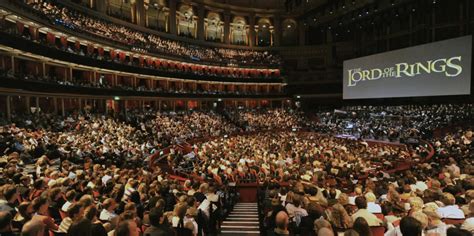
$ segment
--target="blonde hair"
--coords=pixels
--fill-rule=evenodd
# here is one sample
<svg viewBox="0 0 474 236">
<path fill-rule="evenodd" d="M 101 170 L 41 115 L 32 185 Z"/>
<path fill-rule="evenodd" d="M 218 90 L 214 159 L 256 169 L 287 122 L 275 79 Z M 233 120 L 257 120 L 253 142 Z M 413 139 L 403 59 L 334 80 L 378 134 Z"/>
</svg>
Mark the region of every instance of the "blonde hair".
<svg viewBox="0 0 474 236">
<path fill-rule="evenodd" d="M 343 193 L 342 192 L 339 196 L 338 201 L 341 205 L 347 205 L 349 203 L 349 199 L 347 194 Z"/>
<path fill-rule="evenodd" d="M 374 202 L 376 201 L 376 197 L 374 193 L 370 192 L 367 192 L 365 195 L 365 197 L 368 203 L 369 202 Z"/>
<path fill-rule="evenodd" d="M 417 220 L 421 223 L 423 229 L 425 229 L 428 225 L 428 216 L 424 213 L 421 211 L 416 211 L 411 214 L 411 216 Z"/>
<path fill-rule="evenodd" d="M 421 210 L 423 208 L 424 204 L 423 200 L 419 197 L 410 197 L 408 201 L 412 210 L 414 211 Z"/>
</svg>

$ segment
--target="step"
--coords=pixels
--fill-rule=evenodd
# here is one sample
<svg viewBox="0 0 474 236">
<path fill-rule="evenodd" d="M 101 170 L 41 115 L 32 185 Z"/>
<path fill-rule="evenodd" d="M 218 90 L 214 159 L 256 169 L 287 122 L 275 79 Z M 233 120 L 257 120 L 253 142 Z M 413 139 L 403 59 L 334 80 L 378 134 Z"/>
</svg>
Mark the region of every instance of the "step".
<svg viewBox="0 0 474 236">
<path fill-rule="evenodd" d="M 222 225 L 230 224 L 235 225 L 235 224 L 250 225 L 257 225 L 260 223 L 257 221 L 224 221 L 223 220 Z"/>
<path fill-rule="evenodd" d="M 228 216 L 231 217 L 237 217 L 235 216 L 240 217 L 258 217 L 258 214 L 257 213 L 253 214 L 232 214 L 232 213 Z"/>
<path fill-rule="evenodd" d="M 229 214 L 249 214 L 258 215 L 258 212 L 256 211 L 233 211 Z"/>
<path fill-rule="evenodd" d="M 243 231 L 225 230 L 223 230 L 219 235 L 223 236 L 228 235 L 235 235 L 250 236 L 254 236 L 260 235 L 260 231 L 252 231 L 254 230 Z"/>
<path fill-rule="evenodd" d="M 259 228 L 258 224 L 257 226 L 240 225 L 236 226 L 223 225 L 222 224 L 221 229 L 230 229 L 239 230 L 244 229 L 242 230 L 255 229 L 259 229 Z"/>
<path fill-rule="evenodd" d="M 226 218 L 226 220 L 235 221 L 251 221 L 253 220 L 258 221 L 258 217 L 230 217 Z"/>
</svg>

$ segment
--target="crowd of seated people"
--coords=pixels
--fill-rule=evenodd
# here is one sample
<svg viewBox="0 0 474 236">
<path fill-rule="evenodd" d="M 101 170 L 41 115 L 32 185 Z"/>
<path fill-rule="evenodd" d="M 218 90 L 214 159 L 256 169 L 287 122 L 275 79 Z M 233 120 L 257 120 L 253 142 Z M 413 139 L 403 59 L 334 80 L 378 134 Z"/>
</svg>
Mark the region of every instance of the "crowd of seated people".
<svg viewBox="0 0 474 236">
<path fill-rule="evenodd" d="M 157 113 L 151 110 L 147 112 L 129 111 L 124 121 L 93 114 L 72 114 L 65 118 L 40 113 L 26 116 L 14 115 L 0 130 L 0 174 L 0 218 L 2 234 L 45 235 L 41 232 L 72 235 L 161 235 L 165 234 L 190 235 L 214 234 L 218 231 L 219 222 L 232 207 L 237 195 L 230 182 L 258 181 L 264 183 L 259 195 L 264 228 L 268 235 L 331 235 L 335 234 L 370 235 L 377 229 L 388 235 L 471 235 L 474 231 L 474 165 L 472 155 L 472 132 L 468 129 L 455 130 L 428 140 L 434 146 L 434 156 L 424 162 L 429 150 L 422 146 L 412 147 L 401 145 L 372 145 L 362 140 L 343 139 L 323 134 L 274 131 L 282 127 L 279 121 L 263 127 L 261 122 L 249 123 L 251 130 L 263 132 L 236 136 L 230 134 L 242 131 L 235 121 L 213 112 Z M 177 167 L 186 163 L 186 158 L 197 160 L 189 169 L 194 175 L 184 182 L 175 181 L 159 168 L 151 168 L 146 163 L 147 157 L 169 145 L 201 136 L 218 136 L 222 138 L 194 144 L 194 155 L 169 154 Z M 413 160 L 409 169 L 399 172 L 390 172 L 397 160 Z M 291 117 L 304 115 L 275 108 L 267 113 Z M 262 111 L 254 111 L 254 117 L 269 121 Z M 226 112 L 248 114 L 246 110 Z"/>
<path fill-rule="evenodd" d="M 248 131 L 264 130 L 281 129 L 298 129 L 305 125 L 304 118 L 301 113 L 294 110 L 278 109 L 268 109 L 258 110 L 252 109 L 254 110 L 232 110 L 226 111 L 227 116 L 237 124 L 241 127 Z"/>
<path fill-rule="evenodd" d="M 245 65 L 279 65 L 281 60 L 278 56 L 267 51 L 238 50 L 230 49 L 219 49 L 203 47 L 182 42 L 165 39 L 157 35 L 146 33 L 120 25 L 91 17 L 75 10 L 65 8 L 55 1 L 43 0 L 45 1 L 30 1 L 30 7 L 48 18 L 52 23 L 64 26 L 75 31 L 80 31 L 137 48 L 145 49 L 146 51 L 175 56 L 189 59 L 207 61 L 216 63 L 229 62 L 235 62 Z"/>
<path fill-rule="evenodd" d="M 19 79 L 28 81 L 29 80 L 47 83 L 51 83 L 68 86 L 72 86 L 90 88 L 115 89 L 132 91 L 161 93 L 180 94 L 215 94 L 226 95 L 230 94 L 235 95 L 252 95 L 275 94 L 282 94 L 274 92 L 268 93 L 251 90 L 241 91 L 228 91 L 213 89 L 205 90 L 205 89 L 175 88 L 164 89 L 163 87 L 150 88 L 142 84 L 140 84 L 135 87 L 129 84 L 120 84 L 113 86 L 108 82 L 103 75 L 99 76 L 96 82 L 90 80 L 80 79 L 74 77 L 70 80 L 59 79 L 54 73 L 50 74 L 49 73 L 44 76 L 31 73 L 25 74 L 19 72 L 15 73 L 11 69 L 5 70 L 0 67 L 0 76 L 10 79 Z"/>
<path fill-rule="evenodd" d="M 335 110 L 322 110 L 317 112 L 316 117 L 317 122 L 312 127 L 319 131 L 340 134 L 349 134 L 359 138 L 398 141 L 404 140 L 409 142 L 411 138 L 431 138 L 433 129 L 444 127 L 448 127 L 454 124 L 460 124 L 470 120 L 474 111 L 472 104 L 462 104 L 458 105 L 450 104 L 443 104 L 439 105 L 417 105 L 395 106 L 350 106 Z"/>
<path fill-rule="evenodd" d="M 92 58 L 98 60 L 117 63 L 118 64 L 142 68 L 145 68 L 168 73 L 178 73 L 181 75 L 187 75 L 205 77 L 203 76 L 211 77 L 215 77 L 235 79 L 237 78 L 242 79 L 247 79 L 264 78 L 268 79 L 275 78 L 279 78 L 279 76 L 274 74 L 267 74 L 263 72 L 252 72 L 254 73 L 231 70 L 225 71 L 221 71 L 209 69 L 204 69 L 194 70 L 187 68 L 180 68 L 174 64 L 174 66 L 161 64 L 151 63 L 147 61 L 140 62 L 138 58 L 127 56 L 124 58 L 120 58 L 116 54 L 113 58 L 109 53 L 101 52 L 96 47 L 91 50 L 86 46 L 82 45 L 78 46 L 68 41 L 67 46 L 60 42 L 56 41 L 53 43 L 49 42 L 46 34 L 39 34 L 37 39 L 32 42 L 34 42 L 66 52 L 84 57 Z M 20 36 L 25 39 L 29 40 L 33 39 L 29 30 L 25 29 L 21 32 L 19 32 L 15 24 L 6 22 L 4 24 L 0 24 L 0 28 L 3 32 L 11 35 Z"/>
<path fill-rule="evenodd" d="M 420 146 L 417 150 L 410 150 L 405 146 L 370 146 L 364 141 L 317 135 L 313 133 L 306 133 L 300 134 L 296 132 L 280 131 L 272 131 L 248 135 L 241 135 L 221 138 L 193 144 L 193 151 L 183 156 L 172 155 L 172 162 L 170 166 L 175 167 L 179 171 L 187 170 L 187 174 L 201 178 L 215 180 L 219 182 L 260 182 L 269 179 L 280 181 L 287 181 L 290 179 L 301 178 L 311 182 L 319 171 L 329 170 L 339 179 L 356 180 L 360 177 L 382 170 L 395 168 L 395 163 L 403 161 L 410 161 L 421 160 L 427 156 L 428 150 Z"/>
<path fill-rule="evenodd" d="M 363 235 L 405 236 L 410 235 L 474 235 L 474 166 L 472 154 L 472 133 L 466 129 L 460 131 L 438 139 L 436 153 L 430 161 L 418 163 L 406 171 L 390 174 L 386 172 L 370 175 L 365 179 L 358 179 L 345 182 L 340 177 L 341 169 L 335 173 L 330 163 L 319 171 L 313 172 L 316 180 L 308 181 L 303 178 L 291 178 L 286 185 L 272 179 L 266 180 L 260 196 L 260 203 L 263 207 L 264 224 L 268 235 Z M 336 156 L 334 162 L 344 158 Z"/>
<path fill-rule="evenodd" d="M 2 227 L 2 234 L 14 231 L 26 234 L 31 227 L 38 228 L 42 231 L 71 235 L 132 235 L 145 234 L 156 231 L 164 233 L 178 232 L 178 235 L 196 235 L 200 232 L 212 233 L 217 230 L 217 221 L 228 211 L 235 200 L 236 195 L 234 191 L 226 186 L 189 181 L 184 184 L 170 180 L 159 168 L 151 169 L 145 164 L 148 157 L 166 145 L 199 135 L 219 135 L 233 130 L 233 126 L 211 112 L 195 112 L 187 114 L 168 113 L 167 115 L 150 111 L 146 113 L 130 111 L 124 122 L 102 116 L 89 114 L 72 114 L 65 119 L 48 114 L 37 113 L 29 116 L 13 115 L 11 123 L 0 128 L 0 152 L 4 155 L 0 158 L 1 178 L 0 197 L 1 221 L 6 227 Z M 130 231 L 126 234 L 118 234 L 122 230 L 126 230 L 128 225 Z"/>
</svg>

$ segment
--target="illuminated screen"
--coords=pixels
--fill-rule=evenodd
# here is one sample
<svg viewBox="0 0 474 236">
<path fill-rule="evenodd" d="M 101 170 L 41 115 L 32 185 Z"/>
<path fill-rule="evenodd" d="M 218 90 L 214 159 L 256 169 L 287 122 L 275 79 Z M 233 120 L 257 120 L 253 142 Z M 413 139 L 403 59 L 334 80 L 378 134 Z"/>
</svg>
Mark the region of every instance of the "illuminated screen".
<svg viewBox="0 0 474 236">
<path fill-rule="evenodd" d="M 382 53 L 350 60 L 344 61 L 343 86 L 343 99 L 380 98 L 403 97 L 431 96 L 454 95 L 463 95 L 470 94 L 471 72 L 472 40 L 472 35 L 458 38 Z"/>
</svg>

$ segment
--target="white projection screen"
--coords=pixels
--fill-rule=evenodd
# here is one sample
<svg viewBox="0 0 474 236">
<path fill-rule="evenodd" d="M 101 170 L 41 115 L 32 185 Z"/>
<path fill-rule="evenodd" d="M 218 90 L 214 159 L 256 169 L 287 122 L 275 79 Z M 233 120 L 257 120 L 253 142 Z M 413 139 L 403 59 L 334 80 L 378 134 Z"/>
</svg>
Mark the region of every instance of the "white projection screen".
<svg viewBox="0 0 474 236">
<path fill-rule="evenodd" d="M 383 53 L 344 61 L 343 86 L 343 99 L 391 98 L 400 97 L 409 97 L 455 95 L 465 95 L 470 94 L 471 82 L 472 36 L 461 37 Z"/>
</svg>

